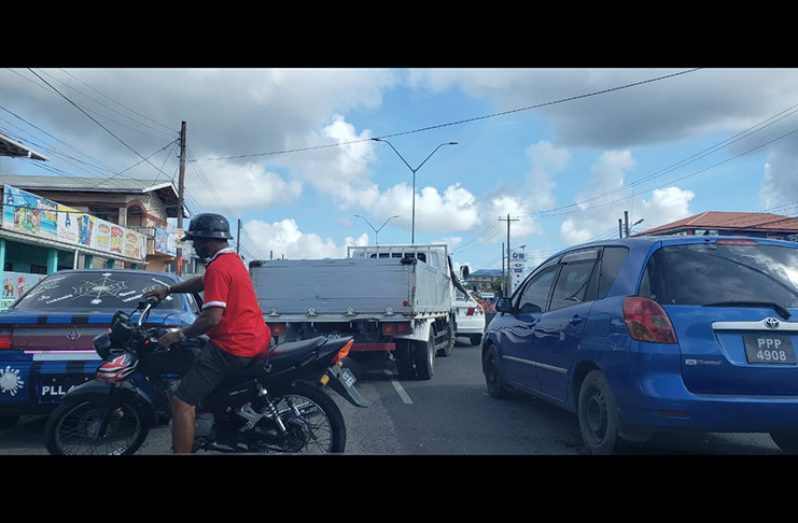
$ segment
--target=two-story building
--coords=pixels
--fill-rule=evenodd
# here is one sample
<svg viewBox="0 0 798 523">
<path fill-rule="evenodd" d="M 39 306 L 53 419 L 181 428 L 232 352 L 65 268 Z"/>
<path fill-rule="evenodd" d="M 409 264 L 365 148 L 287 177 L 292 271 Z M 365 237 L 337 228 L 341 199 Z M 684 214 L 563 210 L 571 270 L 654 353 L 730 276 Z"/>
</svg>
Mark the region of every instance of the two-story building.
<svg viewBox="0 0 798 523">
<path fill-rule="evenodd" d="M 145 269 L 157 271 L 172 270 L 176 261 L 176 231 L 168 227 L 167 219 L 177 217 L 178 209 L 177 191 L 170 181 L 158 183 L 151 180 L 81 178 L 72 177 L 0 175 L 0 185 L 2 208 L 0 227 L 0 282 L 3 287 L 3 304 L 7 305 L 47 274 L 63 269 L 103 267 Z M 184 254 L 184 273 L 197 272 L 196 261 Z"/>
</svg>

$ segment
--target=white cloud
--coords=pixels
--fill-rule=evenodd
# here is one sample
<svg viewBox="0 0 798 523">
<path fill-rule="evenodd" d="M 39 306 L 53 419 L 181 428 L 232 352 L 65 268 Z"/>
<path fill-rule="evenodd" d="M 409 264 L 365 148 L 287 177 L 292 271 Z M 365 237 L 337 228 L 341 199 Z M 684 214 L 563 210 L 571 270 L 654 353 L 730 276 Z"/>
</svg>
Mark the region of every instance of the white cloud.
<svg viewBox="0 0 798 523">
<path fill-rule="evenodd" d="M 558 148 L 547 141 L 542 140 L 526 149 L 526 154 L 532 163 L 532 168 L 527 177 L 527 200 L 531 209 L 540 210 L 550 208 L 555 206 L 553 191 L 556 185 L 553 180 L 554 176 L 566 168 L 570 160 L 570 154 L 565 148 Z"/>
<path fill-rule="evenodd" d="M 356 238 L 346 237 L 342 246 L 338 244 L 331 238 L 324 239 L 315 233 L 303 233 L 294 219 L 284 219 L 278 222 L 268 223 L 258 220 L 252 220 L 245 223 L 244 228 L 247 249 L 255 256 L 260 259 L 268 259 L 271 251 L 275 259 L 284 256 L 289 259 L 306 259 L 339 258 L 346 256 L 346 247 L 352 245 L 368 245 L 368 237 L 365 233 Z"/>
<path fill-rule="evenodd" d="M 416 195 L 415 225 L 416 231 L 435 232 L 458 231 L 468 230 L 478 223 L 478 215 L 475 196 L 459 184 L 454 184 L 446 188 L 441 195 L 435 187 L 423 187 Z M 407 228 L 411 228 L 413 195 L 412 189 L 402 182 L 381 193 L 378 184 L 371 183 L 358 185 L 341 186 L 338 192 L 340 204 L 345 208 L 354 207 L 363 209 L 373 223 L 380 222 L 393 215 L 400 215 L 392 222 Z"/>
<path fill-rule="evenodd" d="M 290 204 L 301 194 L 302 188 L 301 184 L 295 181 L 286 181 L 276 173 L 267 171 L 261 166 L 254 163 L 238 164 L 225 161 L 205 162 L 201 168 L 205 178 L 211 185 L 207 187 L 198 176 L 186 176 L 186 185 L 190 193 L 200 206 L 213 209 L 228 208 L 235 212 L 249 209 L 266 207 L 275 204 Z"/>
<path fill-rule="evenodd" d="M 579 145 L 618 149 L 640 144 L 665 143 L 681 140 L 711 131 L 744 129 L 794 104 L 794 87 L 798 79 L 798 69 L 704 69 L 676 77 L 534 110 L 552 123 L 559 144 Z M 499 112 L 584 94 L 677 72 L 684 69 L 426 69 L 411 71 L 408 82 L 411 86 L 438 92 L 458 87 L 470 96 L 485 98 L 493 102 Z M 498 118 L 514 118 L 510 115 Z"/>
<path fill-rule="evenodd" d="M 643 195 L 635 195 L 631 189 L 623 189 L 608 195 L 600 196 L 610 190 L 623 188 L 626 172 L 634 168 L 635 161 L 630 151 L 605 151 L 591 168 L 591 178 L 586 192 L 577 196 L 575 200 L 585 202 L 578 206 L 579 212 L 572 214 L 560 224 L 560 237 L 566 244 L 571 245 L 595 239 L 609 238 L 617 235 L 617 220 L 623 217 L 623 210 L 629 211 L 630 225 L 642 217 L 645 221 L 645 225 L 638 226 L 635 231 L 640 232 L 690 215 L 689 202 L 696 196 L 692 191 L 684 190 L 674 186 L 654 190 L 648 199 Z"/>
<path fill-rule="evenodd" d="M 798 144 L 794 139 L 793 143 L 784 143 L 770 153 L 763 169 L 764 173 L 759 194 L 760 201 L 765 209 L 774 209 L 773 212 L 792 215 L 796 214 L 795 205 L 798 200 L 798 158 Z"/>
</svg>

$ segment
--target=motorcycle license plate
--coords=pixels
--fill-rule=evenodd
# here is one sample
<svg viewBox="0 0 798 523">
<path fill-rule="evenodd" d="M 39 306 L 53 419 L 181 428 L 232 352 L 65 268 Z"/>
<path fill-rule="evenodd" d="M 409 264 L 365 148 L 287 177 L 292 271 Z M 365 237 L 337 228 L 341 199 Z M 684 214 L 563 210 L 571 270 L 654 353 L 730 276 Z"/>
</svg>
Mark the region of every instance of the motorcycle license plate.
<svg viewBox="0 0 798 523">
<path fill-rule="evenodd" d="M 357 381 L 354 375 L 345 367 L 332 366 L 328 370 L 333 379 L 338 380 L 342 384 L 348 389 L 352 388 Z"/>
</svg>

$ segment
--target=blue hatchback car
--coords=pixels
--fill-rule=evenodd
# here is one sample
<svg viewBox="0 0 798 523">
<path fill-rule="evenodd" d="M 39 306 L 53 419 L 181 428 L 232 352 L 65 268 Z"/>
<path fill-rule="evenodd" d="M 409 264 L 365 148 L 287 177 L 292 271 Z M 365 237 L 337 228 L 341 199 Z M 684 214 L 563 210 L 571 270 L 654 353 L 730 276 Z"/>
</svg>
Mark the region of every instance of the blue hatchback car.
<svg viewBox="0 0 798 523">
<path fill-rule="evenodd" d="M 92 346 L 92 339 L 110 327 L 111 319 L 117 310 L 132 311 L 143 293 L 158 286 L 174 284 L 180 281 L 176 276 L 166 273 L 126 270 L 90 270 L 62 271 L 49 275 L 30 290 L 7 311 L 0 313 L 0 427 L 12 425 L 22 415 L 47 414 L 56 407 L 61 398 L 71 387 L 92 379 L 101 360 Z M 199 296 L 177 294 L 168 297 L 150 314 L 148 325 L 167 327 L 191 324 L 197 316 Z"/>
<path fill-rule="evenodd" d="M 568 249 L 548 259 L 533 271 L 512 296 L 497 301 L 497 314 L 486 330 L 482 347 L 483 369 L 489 394 L 500 399 L 510 387 L 532 394 L 576 413 L 582 438 L 590 453 L 612 453 L 620 439 L 643 441 L 654 431 L 678 429 L 723 432 L 768 432 L 783 451 L 798 452 L 798 362 L 794 348 L 798 342 L 798 243 L 738 237 L 679 237 L 630 238 L 590 243 Z"/>
</svg>

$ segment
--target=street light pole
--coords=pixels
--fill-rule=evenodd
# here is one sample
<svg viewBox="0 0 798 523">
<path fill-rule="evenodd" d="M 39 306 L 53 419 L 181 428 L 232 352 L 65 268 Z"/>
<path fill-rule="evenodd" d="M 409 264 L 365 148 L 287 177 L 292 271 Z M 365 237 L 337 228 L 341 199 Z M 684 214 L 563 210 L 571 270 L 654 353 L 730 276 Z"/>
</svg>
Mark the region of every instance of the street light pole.
<svg viewBox="0 0 798 523">
<path fill-rule="evenodd" d="M 379 138 L 372 138 L 372 141 L 375 141 L 387 143 L 394 151 L 411 171 L 413 175 L 412 184 L 413 195 L 412 204 L 411 233 L 411 244 L 415 244 L 414 229 L 415 231 L 415 206 L 416 184 L 416 173 L 442 146 L 449 145 L 457 145 L 459 142 L 448 142 L 439 144 L 416 168 L 412 167 L 393 145 L 392 143 L 387 140 Z"/>
<path fill-rule="evenodd" d="M 381 230 L 386 226 L 389 221 L 395 218 L 399 218 L 399 215 L 395 215 L 388 218 L 380 227 L 375 229 L 374 226 L 363 216 L 357 214 L 353 216 L 363 219 L 375 233 L 375 241 L 376 245 L 379 245 L 378 239 L 378 235 Z"/>
</svg>

